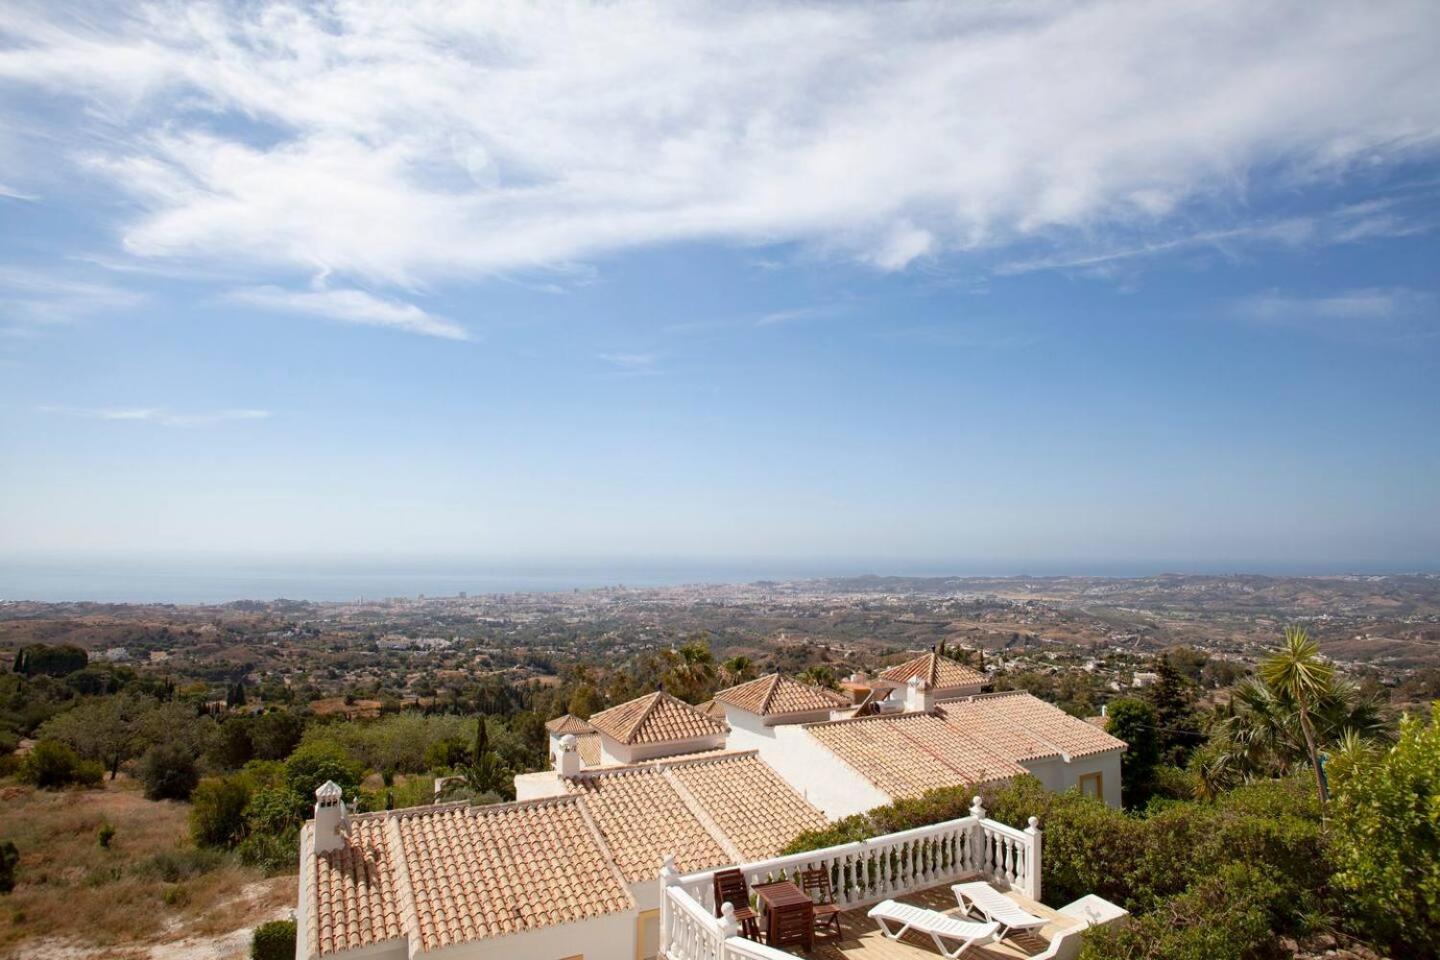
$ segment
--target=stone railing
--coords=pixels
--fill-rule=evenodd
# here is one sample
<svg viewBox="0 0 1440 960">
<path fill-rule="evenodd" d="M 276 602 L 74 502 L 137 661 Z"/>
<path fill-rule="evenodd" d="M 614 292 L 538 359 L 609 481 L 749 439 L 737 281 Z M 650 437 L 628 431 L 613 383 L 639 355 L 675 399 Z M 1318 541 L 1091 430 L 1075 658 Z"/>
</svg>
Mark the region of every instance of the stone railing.
<svg viewBox="0 0 1440 960">
<path fill-rule="evenodd" d="M 1034 817 L 1024 831 L 988 819 L 977 797 L 968 817 L 837 846 L 738 865 L 749 885 L 797 877 L 803 870 L 822 869 L 829 872 L 838 903 L 846 908 L 863 907 L 888 898 L 898 898 L 975 873 L 1016 889 L 1035 900 L 1040 900 L 1041 835 Z M 722 960 L 781 957 L 789 955 L 740 939 L 728 909 L 716 917 L 711 870 L 680 876 L 669 860 L 661 874 L 661 952 L 670 960 Z"/>
</svg>

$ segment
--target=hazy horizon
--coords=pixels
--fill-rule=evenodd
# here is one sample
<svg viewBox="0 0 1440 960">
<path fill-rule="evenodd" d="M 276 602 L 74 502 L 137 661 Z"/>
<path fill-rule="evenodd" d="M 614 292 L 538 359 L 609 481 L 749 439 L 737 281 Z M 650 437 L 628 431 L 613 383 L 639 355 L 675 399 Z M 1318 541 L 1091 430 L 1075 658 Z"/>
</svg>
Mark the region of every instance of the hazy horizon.
<svg viewBox="0 0 1440 960">
<path fill-rule="evenodd" d="M 799 580 L 865 576 L 944 578 L 1102 577 L 1128 579 L 1163 575 L 1358 576 L 1440 573 L 1440 564 L 1312 564 L 1218 561 L 1030 560 L 878 560 L 819 558 L 574 558 L 567 560 L 534 558 L 306 557 L 219 556 L 213 553 L 204 555 L 87 558 L 0 558 L 0 601 L 200 604 L 284 599 L 328 602 L 399 597 L 540 593 L 609 587 L 652 587 L 743 584 L 767 580 Z"/>
</svg>

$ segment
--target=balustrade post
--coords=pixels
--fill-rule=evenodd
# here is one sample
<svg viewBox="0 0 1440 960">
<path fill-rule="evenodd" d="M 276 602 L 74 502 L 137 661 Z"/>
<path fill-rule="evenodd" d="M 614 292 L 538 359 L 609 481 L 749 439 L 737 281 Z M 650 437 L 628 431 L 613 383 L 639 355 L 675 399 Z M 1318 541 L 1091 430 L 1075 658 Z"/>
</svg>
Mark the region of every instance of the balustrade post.
<svg viewBox="0 0 1440 960">
<path fill-rule="evenodd" d="M 670 854 L 664 857 L 659 875 L 660 884 L 659 949 L 660 954 L 666 954 L 669 946 L 670 914 L 671 907 L 669 889 L 678 885 L 680 875 L 676 867 L 674 855 Z"/>
<path fill-rule="evenodd" d="M 1030 837 L 1030 842 L 1027 860 L 1027 886 L 1026 895 L 1036 902 L 1041 901 L 1042 885 L 1042 832 L 1038 826 L 1039 822 L 1037 817 L 1031 816 L 1028 821 L 1028 826 L 1024 832 Z"/>
<path fill-rule="evenodd" d="M 724 940 L 740 935 L 740 926 L 734 915 L 734 905 L 727 901 L 721 905 L 720 925 Z"/>
<path fill-rule="evenodd" d="M 973 869 L 983 873 L 988 873 L 987 864 L 989 843 L 984 830 L 983 822 L 987 813 L 983 805 L 981 797 L 977 795 L 973 799 L 969 814 L 976 820 L 971 829 L 971 837 L 972 841 L 970 852 L 972 863 L 968 865 Z"/>
</svg>

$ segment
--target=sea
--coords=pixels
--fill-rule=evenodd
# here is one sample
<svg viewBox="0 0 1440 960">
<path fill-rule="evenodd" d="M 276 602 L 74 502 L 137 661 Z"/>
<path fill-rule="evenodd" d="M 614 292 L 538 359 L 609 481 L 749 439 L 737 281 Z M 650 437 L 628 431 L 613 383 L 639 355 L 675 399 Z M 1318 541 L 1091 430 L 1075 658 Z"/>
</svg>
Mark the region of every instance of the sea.
<svg viewBox="0 0 1440 960">
<path fill-rule="evenodd" d="M 546 560 L 448 557 L 140 556 L 0 558 L 0 601 L 208 604 L 245 600 L 283 599 L 344 602 L 366 599 L 473 596 L 492 594 L 537 593 L 620 587 L 647 587 L 787 581 L 872 574 L 915 577 L 1080 576 L 1133 577 L 1170 573 L 1251 573 L 1299 576 L 1344 573 L 1404 573 L 1416 569 L 1372 564 L 1294 564 L 1235 561 L 1094 561 L 1023 559 L 919 560 L 894 557 L 751 559 L 642 558 Z"/>
</svg>

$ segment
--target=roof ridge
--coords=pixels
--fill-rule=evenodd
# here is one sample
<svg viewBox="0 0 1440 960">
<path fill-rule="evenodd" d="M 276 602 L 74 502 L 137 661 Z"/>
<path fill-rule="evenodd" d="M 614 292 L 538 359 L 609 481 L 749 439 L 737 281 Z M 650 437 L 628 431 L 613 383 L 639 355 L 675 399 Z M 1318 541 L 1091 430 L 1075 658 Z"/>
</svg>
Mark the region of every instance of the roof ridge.
<svg viewBox="0 0 1440 960">
<path fill-rule="evenodd" d="M 666 695 L 663 690 L 656 690 L 650 697 L 650 701 L 641 711 L 639 715 L 631 725 L 624 731 L 626 735 L 622 742 L 628 743 L 637 733 L 644 722 L 658 706 Z"/>
<path fill-rule="evenodd" d="M 733 858 L 731 862 L 737 864 L 744 862 L 745 856 L 723 831 L 695 796 L 671 771 L 668 767 L 662 766 L 658 768 L 659 775 L 675 792 L 685 806 L 727 855 Z"/>
<path fill-rule="evenodd" d="M 652 771 L 662 767 L 690 766 L 730 760 L 759 754 L 758 748 L 743 749 L 718 751 L 697 756 L 659 757 L 633 763 L 606 767 L 583 768 L 576 777 L 562 778 L 568 780 L 594 779 L 604 776 L 613 776 L 627 773 Z"/>
<path fill-rule="evenodd" d="M 603 832 L 595 821 L 583 794 L 570 794 L 566 796 L 574 800 L 584 822 L 591 835 L 595 840 L 604 861 L 634 907 L 638 905 L 616 861 L 613 850 Z"/>
<path fill-rule="evenodd" d="M 769 687 L 761 703 L 760 715 L 767 716 L 769 707 L 776 693 L 783 678 L 780 672 L 776 671 L 770 680 Z"/>
<path fill-rule="evenodd" d="M 401 921 L 412 950 L 423 942 L 418 909 L 414 893 L 403 836 L 400 832 L 399 818 L 387 818 L 383 831 L 386 844 L 390 848 L 393 874 Z"/>
</svg>

